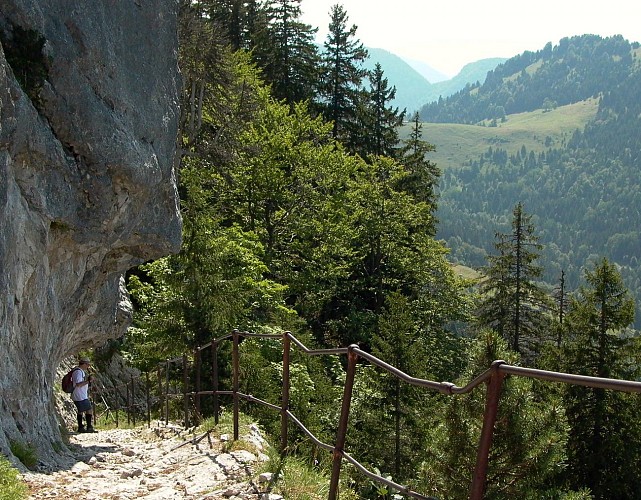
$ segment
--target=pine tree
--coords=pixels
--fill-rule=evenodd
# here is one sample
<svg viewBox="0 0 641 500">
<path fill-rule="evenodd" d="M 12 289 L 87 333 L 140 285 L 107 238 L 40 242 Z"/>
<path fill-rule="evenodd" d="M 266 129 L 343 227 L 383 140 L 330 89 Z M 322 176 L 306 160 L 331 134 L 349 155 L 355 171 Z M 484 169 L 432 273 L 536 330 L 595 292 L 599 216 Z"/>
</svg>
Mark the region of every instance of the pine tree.
<svg viewBox="0 0 641 500">
<path fill-rule="evenodd" d="M 568 441 L 569 481 L 574 487 L 588 486 L 596 499 L 627 499 L 638 498 L 638 472 L 641 468 L 641 431 L 637 422 L 641 404 L 638 395 L 598 389 L 569 386 L 565 394 L 566 413 L 571 427 Z M 633 380 L 639 377 L 641 352 L 638 338 L 626 336 L 624 331 L 634 320 L 634 302 L 614 264 L 604 258 L 595 264 L 594 268 L 585 272 L 586 286 L 582 286 L 571 300 L 566 322 L 568 339 L 564 352 L 567 372 L 592 376 Z"/>
<path fill-rule="evenodd" d="M 223 32 L 232 51 L 242 50 L 250 50 L 259 43 L 260 35 L 264 30 L 266 25 L 266 18 L 261 3 L 257 0 L 200 0 L 192 3 L 205 13 L 208 19 L 218 25 Z"/>
<path fill-rule="evenodd" d="M 393 446 L 386 446 L 386 452 L 381 463 L 394 463 L 393 473 L 396 478 L 402 477 L 407 478 L 411 470 L 411 465 L 416 459 L 416 452 L 420 447 L 424 434 L 420 430 L 418 417 L 421 413 L 419 408 L 426 391 L 408 384 L 386 372 L 379 375 L 377 379 L 379 390 L 384 396 L 384 404 L 378 407 L 380 423 L 374 427 L 380 431 L 385 425 L 389 425 L 389 435 L 393 436 Z M 415 318 L 407 297 L 394 293 L 388 297 L 385 310 L 380 317 L 378 331 L 372 339 L 372 353 L 376 356 L 402 371 L 416 377 L 426 376 L 427 358 L 424 345 L 419 334 Z"/>
<path fill-rule="evenodd" d="M 399 143 L 398 129 L 402 124 L 405 112 L 391 106 L 390 103 L 394 100 L 396 93 L 396 87 L 389 87 L 388 79 L 384 77 L 384 73 L 380 63 L 376 63 L 375 68 L 368 73 L 370 85 L 369 90 L 360 92 L 359 119 L 361 123 L 360 136 L 357 141 L 359 154 L 365 158 L 372 156 L 388 156 L 394 158 L 398 156 L 397 147 Z"/>
<path fill-rule="evenodd" d="M 538 353 L 540 339 L 547 329 L 547 313 L 550 308 L 550 298 L 535 280 L 542 276 L 542 268 L 535 263 L 543 248 L 534 232 L 534 226 L 531 222 L 531 217 L 524 212 L 522 204 L 518 203 L 513 211 L 512 230 L 510 234 L 496 233 L 498 242 L 494 244 L 500 255 L 487 257 L 490 264 L 486 269 L 487 280 L 481 286 L 482 298 L 480 309 L 479 320 L 482 325 L 492 327 L 506 339 L 513 350 L 522 354 L 529 360 Z"/>
<path fill-rule="evenodd" d="M 535 395 L 535 383 L 530 379 L 514 377 L 503 381 L 489 461 L 485 498 L 492 499 L 531 498 L 564 498 L 555 490 L 558 470 L 563 466 L 564 455 L 565 423 L 560 406 Z M 438 409 L 438 423 L 430 428 L 425 460 L 421 465 L 419 476 L 421 490 L 440 498 L 456 499 L 468 497 L 474 469 L 486 401 L 483 391 L 476 390 L 469 394 L 449 397 Z M 487 369 L 495 359 L 502 359 L 511 364 L 518 363 L 518 355 L 508 351 L 505 341 L 495 332 L 483 330 L 471 346 L 469 367 L 457 385 L 462 386 Z"/>
<path fill-rule="evenodd" d="M 317 29 L 299 21 L 301 13 L 300 0 L 277 0 L 268 3 L 265 10 L 268 22 L 263 38 L 263 43 L 254 47 L 253 51 L 254 57 L 258 64 L 262 68 L 266 83 L 271 85 L 273 96 L 278 99 L 283 99 L 289 103 L 312 99 L 315 95 L 319 73 L 320 57 L 314 40 Z"/>
<path fill-rule="evenodd" d="M 422 139 L 422 124 L 419 120 L 419 115 L 417 111 L 413 116 L 411 129 L 408 138 L 402 141 L 402 146 L 399 152 L 399 157 L 409 174 L 400 187 L 413 195 L 417 200 L 429 203 L 432 207 L 432 213 L 435 214 L 437 207 L 437 200 L 436 189 L 441 173 L 437 165 L 427 158 L 428 154 L 435 151 L 435 146 Z M 437 220 L 435 216 L 430 223 L 435 236 Z"/>
<path fill-rule="evenodd" d="M 343 142 L 350 151 L 356 151 L 356 142 L 355 138 L 359 136 L 358 131 L 357 111 L 363 78 L 368 74 L 362 66 L 363 61 L 368 57 L 368 53 L 360 41 L 354 38 L 358 27 L 354 25 L 348 28 L 348 16 L 344 8 L 338 4 L 331 7 L 329 29 L 322 56 L 322 72 L 320 90 L 320 107 L 325 118 L 333 123 L 332 136 L 337 140 Z"/>
</svg>

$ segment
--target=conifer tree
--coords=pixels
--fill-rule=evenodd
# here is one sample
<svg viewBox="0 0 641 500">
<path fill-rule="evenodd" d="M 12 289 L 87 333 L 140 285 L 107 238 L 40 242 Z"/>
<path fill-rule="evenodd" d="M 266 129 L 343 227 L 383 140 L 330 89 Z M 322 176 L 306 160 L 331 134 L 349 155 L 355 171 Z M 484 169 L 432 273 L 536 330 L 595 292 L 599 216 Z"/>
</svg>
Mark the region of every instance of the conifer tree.
<svg viewBox="0 0 641 500">
<path fill-rule="evenodd" d="M 241 50 L 251 50 L 260 41 L 260 34 L 265 30 L 266 19 L 260 0 L 200 0 L 192 3 L 204 11 L 210 21 L 216 23 L 223 32 L 232 51 Z"/>
<path fill-rule="evenodd" d="M 588 486 L 596 499 L 627 499 L 638 498 L 638 472 L 641 468 L 641 432 L 638 421 L 641 405 L 638 394 L 631 394 L 595 388 L 568 386 L 565 392 L 566 412 L 570 426 L 568 446 L 569 464 L 568 476 L 571 486 Z M 589 376 L 635 380 L 639 378 L 641 354 L 639 338 L 626 335 L 624 331 L 634 320 L 634 302 L 614 264 L 603 258 L 585 273 L 586 285 L 580 287 L 571 300 L 566 318 L 567 342 L 564 351 L 566 371 Z"/>
<path fill-rule="evenodd" d="M 379 375 L 377 380 L 379 389 L 384 396 L 383 403 L 377 410 L 381 419 L 380 424 L 373 426 L 379 431 L 387 426 L 387 434 L 393 437 L 393 446 L 386 446 L 387 452 L 380 463 L 394 463 L 393 473 L 395 478 L 407 477 L 411 469 L 411 465 L 416 459 L 416 450 L 421 448 L 421 436 L 425 436 L 420 427 L 420 406 L 426 391 L 410 385 L 387 372 Z M 424 345 L 421 340 L 414 315 L 407 297 L 392 292 L 387 300 L 386 309 L 380 317 L 378 331 L 372 339 L 372 353 L 376 356 L 402 371 L 416 377 L 427 377 L 427 358 Z"/>
<path fill-rule="evenodd" d="M 254 57 L 258 64 L 262 68 L 266 83 L 272 85 L 272 95 L 278 99 L 283 99 L 290 103 L 306 100 L 311 100 L 315 95 L 319 74 L 320 57 L 314 39 L 317 29 L 299 21 L 301 13 L 300 0 L 274 0 L 266 4 L 265 12 L 269 23 L 263 35 L 263 42 L 253 48 Z"/>
<path fill-rule="evenodd" d="M 486 269 L 487 280 L 481 286 L 482 297 L 480 305 L 479 322 L 494 329 L 506 339 L 513 350 L 522 354 L 529 361 L 538 353 L 541 337 L 547 329 L 547 313 L 550 308 L 550 298 L 535 280 L 542 276 L 542 269 L 536 262 L 543 247 L 538 242 L 530 216 L 523 211 L 523 205 L 518 202 L 513 211 L 512 230 L 510 234 L 495 234 L 498 241 L 494 246 L 500 254 L 488 257 L 489 265 Z"/>
<path fill-rule="evenodd" d="M 399 143 L 398 128 L 402 124 L 405 112 L 392 107 L 390 103 L 394 100 L 396 93 L 396 87 L 389 87 L 388 79 L 384 77 L 384 73 L 380 63 L 376 63 L 375 68 L 368 73 L 369 85 L 369 90 L 365 90 L 360 93 L 359 119 L 361 123 L 360 136 L 357 141 L 359 153 L 365 158 L 372 156 L 388 156 L 393 158 L 398 156 L 397 147 Z"/>
<path fill-rule="evenodd" d="M 428 154 L 435 151 L 435 146 L 422 139 L 422 124 L 419 120 L 419 114 L 415 111 L 409 136 L 403 141 L 399 153 L 399 157 L 409 174 L 400 187 L 413 195 L 418 200 L 428 203 L 432 206 L 432 213 L 435 214 L 437 207 L 436 189 L 441 173 L 437 165 L 427 158 Z M 431 222 L 433 232 L 435 236 L 437 220 L 434 216 Z"/>
<path fill-rule="evenodd" d="M 530 379 L 514 377 L 503 381 L 488 467 L 487 484 L 484 498 L 493 499 L 524 498 L 562 498 L 556 484 L 558 471 L 563 465 L 566 426 L 560 406 L 535 396 L 535 383 Z M 476 390 L 469 394 L 449 397 L 438 410 L 438 424 L 431 427 L 425 459 L 419 472 L 421 490 L 440 498 L 456 499 L 468 497 L 475 465 L 485 406 L 485 393 Z M 508 351 L 505 341 L 495 332 L 483 329 L 471 347 L 470 364 L 456 385 L 462 386 L 487 369 L 495 359 L 503 359 L 509 364 L 518 364 L 518 354 Z"/>
<path fill-rule="evenodd" d="M 335 140 L 341 141 L 352 153 L 356 150 L 356 139 L 358 132 L 357 111 L 363 78 L 367 75 L 367 71 L 361 65 L 368 56 L 368 52 L 356 37 L 357 25 L 348 26 L 349 18 L 344 8 L 338 4 L 331 7 L 329 29 L 322 56 L 322 72 L 320 90 L 320 106 L 323 116 L 333 124 L 332 134 Z"/>
</svg>

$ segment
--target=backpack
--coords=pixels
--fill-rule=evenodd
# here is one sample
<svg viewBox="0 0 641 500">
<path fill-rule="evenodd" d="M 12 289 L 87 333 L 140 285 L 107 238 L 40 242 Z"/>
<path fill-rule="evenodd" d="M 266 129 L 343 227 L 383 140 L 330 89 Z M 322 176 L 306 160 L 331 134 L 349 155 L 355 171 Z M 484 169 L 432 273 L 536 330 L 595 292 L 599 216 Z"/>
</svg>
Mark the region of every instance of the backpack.
<svg viewBox="0 0 641 500">
<path fill-rule="evenodd" d="M 72 368 L 68 373 L 63 376 L 61 384 L 62 386 L 63 391 L 67 393 L 72 393 L 74 389 L 73 376 L 73 372 L 79 369 L 81 369 L 77 367 Z"/>
</svg>

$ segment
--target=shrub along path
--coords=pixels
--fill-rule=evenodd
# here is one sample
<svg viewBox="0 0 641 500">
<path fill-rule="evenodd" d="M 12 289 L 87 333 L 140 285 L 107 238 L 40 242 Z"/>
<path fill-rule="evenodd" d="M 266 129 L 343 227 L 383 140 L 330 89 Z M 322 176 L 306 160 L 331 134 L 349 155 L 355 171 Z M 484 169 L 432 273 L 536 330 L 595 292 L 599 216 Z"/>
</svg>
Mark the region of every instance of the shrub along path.
<svg viewBox="0 0 641 500">
<path fill-rule="evenodd" d="M 75 434 L 70 437 L 70 452 L 54 470 L 40 470 L 23 474 L 23 478 L 30 488 L 30 499 L 58 498 L 63 499 L 81 498 L 93 500 L 156 499 L 160 500 L 185 499 L 281 499 L 278 495 L 264 493 L 269 475 L 258 476 L 256 472 L 261 463 L 269 459 L 263 452 L 265 443 L 256 426 L 250 426 L 249 435 L 242 436 L 238 443 L 244 443 L 246 449 L 228 450 L 233 448 L 227 435 L 216 436 L 212 433 L 189 433 L 178 427 L 166 426 L 162 423 L 148 428 L 102 430 L 92 434 Z"/>
</svg>

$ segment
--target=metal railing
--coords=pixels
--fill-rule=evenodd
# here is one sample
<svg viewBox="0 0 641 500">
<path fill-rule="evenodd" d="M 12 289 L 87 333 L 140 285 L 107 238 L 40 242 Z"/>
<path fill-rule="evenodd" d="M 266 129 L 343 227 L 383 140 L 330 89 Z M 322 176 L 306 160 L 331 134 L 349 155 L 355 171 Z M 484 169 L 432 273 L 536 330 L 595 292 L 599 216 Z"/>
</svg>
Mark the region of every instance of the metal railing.
<svg viewBox="0 0 641 500">
<path fill-rule="evenodd" d="M 501 360 L 494 361 L 490 367 L 463 387 L 447 382 L 436 382 L 413 377 L 353 345 L 346 348 L 322 349 L 309 349 L 289 332 L 278 335 L 259 334 L 234 330 L 231 334 L 227 334 L 195 349 L 192 354 L 195 371 L 194 388 L 190 391 L 189 364 L 187 354 L 164 362 L 156 369 L 158 385 L 158 406 L 164 414 L 165 423 L 169 423 L 169 403 L 171 398 L 183 397 L 184 426 L 189 427 L 189 399 L 194 398 L 196 419 L 201 418 L 201 396 L 213 396 L 213 401 L 215 424 L 219 423 L 219 395 L 231 395 L 233 408 L 233 426 L 234 440 L 239 440 L 239 404 L 241 399 L 262 405 L 280 413 L 281 421 L 280 449 L 283 453 L 288 447 L 288 423 L 292 422 L 317 446 L 332 453 L 332 467 L 328 500 L 338 499 L 339 478 L 343 459 L 348 462 L 370 479 L 385 485 L 406 496 L 419 499 L 433 499 L 370 471 L 345 451 L 350 409 L 358 359 L 363 359 L 409 384 L 421 387 L 447 395 L 457 395 L 469 393 L 483 384 L 487 386 L 485 410 L 474 472 L 471 478 L 469 500 L 481 500 L 485 490 L 489 455 L 494 431 L 503 379 L 508 375 L 624 392 L 641 392 L 641 382 L 594 377 L 513 366 Z M 334 443 L 330 445 L 319 440 L 289 409 L 290 383 L 290 356 L 292 344 L 307 356 L 338 355 L 347 355 L 346 376 L 339 420 Z M 239 341 L 241 337 L 254 337 L 266 339 L 281 339 L 283 344 L 282 383 L 281 406 L 239 392 L 239 374 L 240 370 Z M 232 390 L 219 390 L 218 349 L 221 341 L 232 340 Z M 134 376 L 126 383 L 112 389 L 123 398 L 120 388 L 125 387 L 127 405 L 115 407 L 117 420 L 118 409 L 127 411 L 127 419 L 135 424 L 136 407 L 141 407 L 134 402 L 135 380 Z M 211 347 L 211 376 L 212 390 L 202 390 L 201 372 L 203 363 L 203 352 Z M 182 392 L 170 389 L 170 366 L 176 363 L 182 363 Z M 145 372 L 145 382 L 143 388 L 145 392 L 147 425 L 151 422 L 150 374 Z"/>
</svg>

